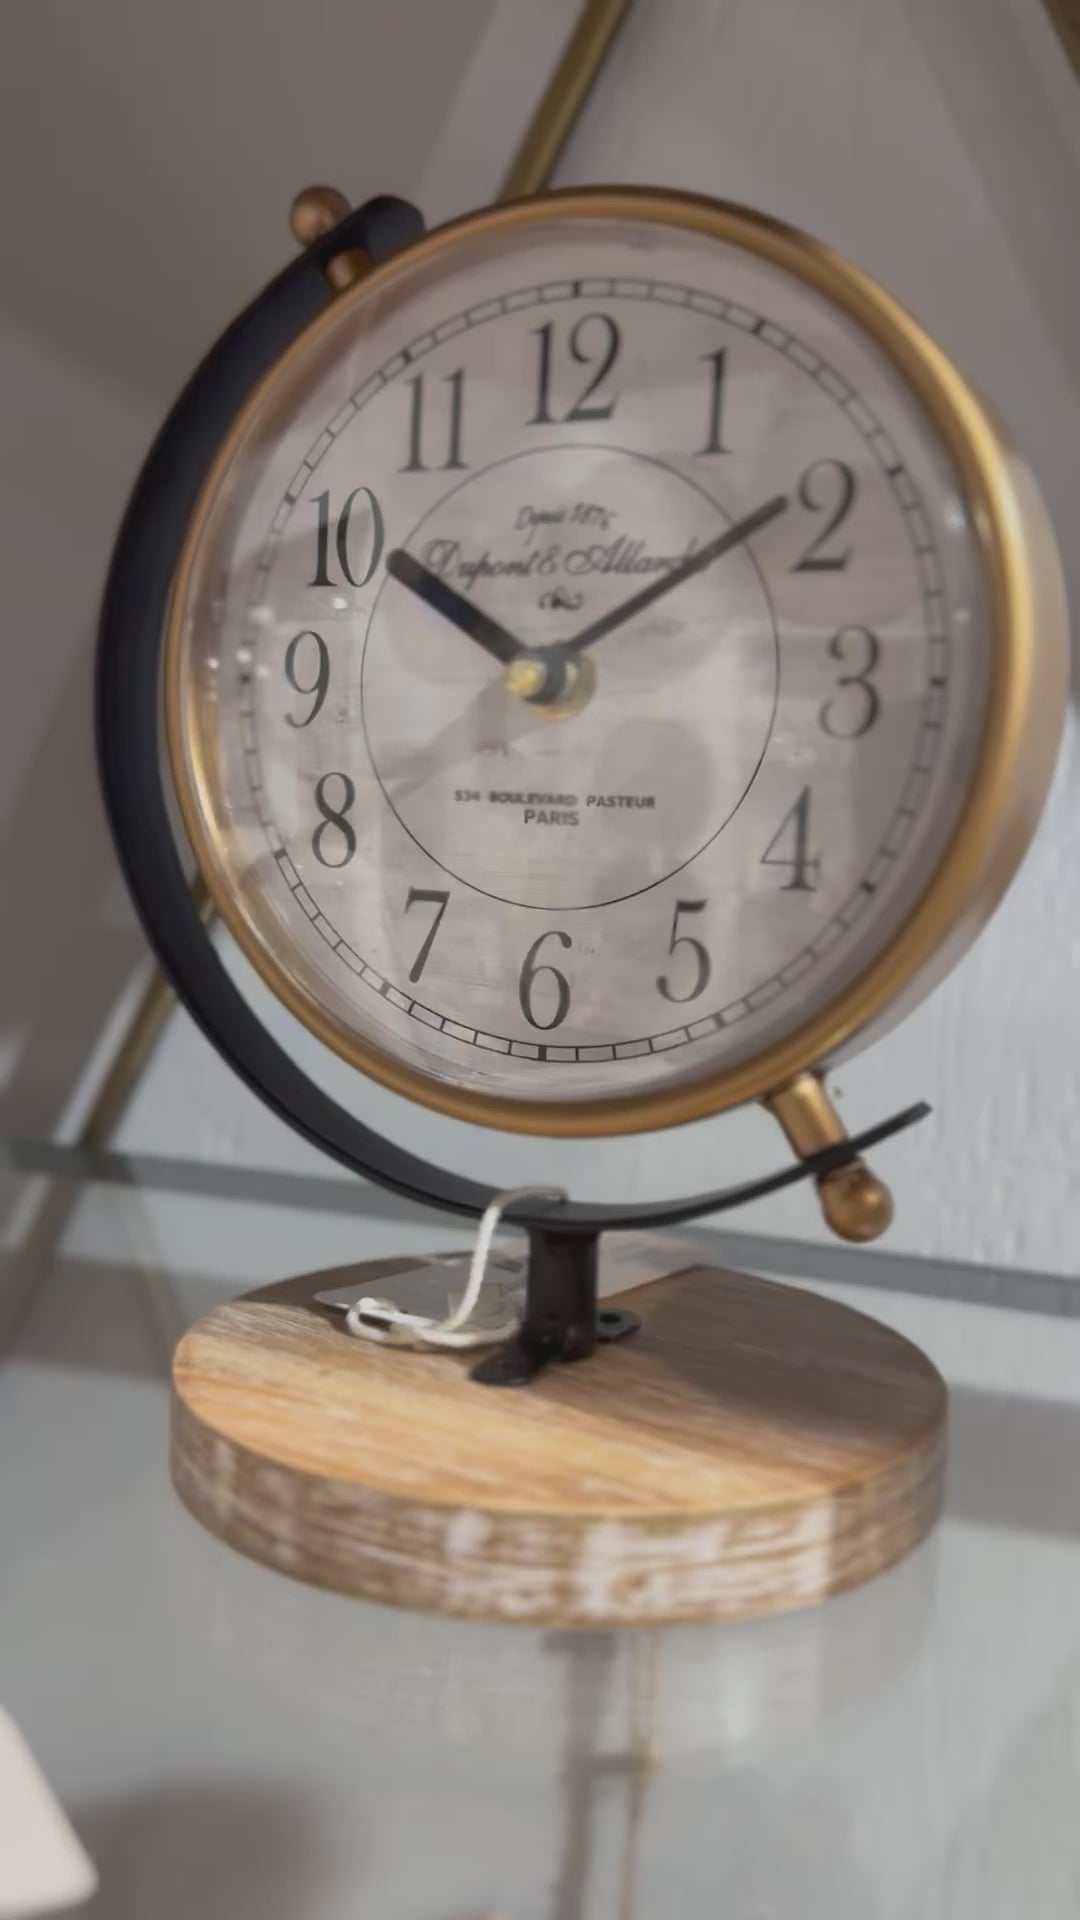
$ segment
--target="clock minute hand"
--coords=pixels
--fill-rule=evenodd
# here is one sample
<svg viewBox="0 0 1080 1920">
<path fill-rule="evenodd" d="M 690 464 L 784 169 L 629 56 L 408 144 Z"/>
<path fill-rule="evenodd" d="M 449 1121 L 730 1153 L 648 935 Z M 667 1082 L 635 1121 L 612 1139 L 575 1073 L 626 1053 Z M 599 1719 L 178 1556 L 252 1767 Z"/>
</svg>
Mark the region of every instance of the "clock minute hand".
<svg viewBox="0 0 1080 1920">
<path fill-rule="evenodd" d="M 746 516 L 688 559 L 596 620 L 564 644 L 561 652 L 573 656 L 585 650 L 691 577 L 709 566 L 729 550 L 742 543 L 784 511 L 790 503 L 787 496 L 778 494 Z"/>
<path fill-rule="evenodd" d="M 388 554 L 386 561 L 387 573 L 441 615 L 503 665 L 507 665 L 522 653 L 523 647 L 508 631 L 473 603 L 466 599 L 404 549 L 395 549 Z"/>
</svg>

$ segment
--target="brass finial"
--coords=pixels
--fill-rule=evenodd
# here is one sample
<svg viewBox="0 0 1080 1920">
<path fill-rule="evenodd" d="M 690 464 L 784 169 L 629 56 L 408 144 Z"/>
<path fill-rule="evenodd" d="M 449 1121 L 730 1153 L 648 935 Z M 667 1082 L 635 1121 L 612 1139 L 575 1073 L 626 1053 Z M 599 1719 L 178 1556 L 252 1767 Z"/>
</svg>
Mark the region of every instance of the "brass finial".
<svg viewBox="0 0 1080 1920">
<path fill-rule="evenodd" d="M 823 1213 L 829 1227 L 840 1237 L 853 1242 L 868 1242 L 884 1233 L 893 1219 L 894 1209 L 890 1190 L 859 1157 L 844 1166 L 817 1178 L 816 1184 Z M 803 1160 L 848 1138 L 846 1132 L 818 1074 L 806 1073 L 762 1102 L 777 1119 L 796 1155 Z"/>
<path fill-rule="evenodd" d="M 312 185 L 300 191 L 293 200 L 290 210 L 290 226 L 295 239 L 302 248 L 309 247 L 322 238 L 341 222 L 350 211 L 350 203 L 339 190 L 325 185 Z M 327 263 L 325 271 L 327 282 L 335 292 L 341 292 L 353 285 L 369 271 L 372 263 L 367 253 L 361 249 L 350 249 L 337 255 Z"/>
</svg>

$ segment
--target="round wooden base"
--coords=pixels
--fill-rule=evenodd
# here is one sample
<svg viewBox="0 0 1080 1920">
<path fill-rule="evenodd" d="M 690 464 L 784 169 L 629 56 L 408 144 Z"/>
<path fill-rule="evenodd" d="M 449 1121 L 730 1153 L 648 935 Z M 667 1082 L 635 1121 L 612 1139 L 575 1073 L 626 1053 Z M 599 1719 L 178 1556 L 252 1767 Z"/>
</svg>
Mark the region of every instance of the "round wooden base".
<svg viewBox="0 0 1080 1920">
<path fill-rule="evenodd" d="M 632 1306 L 642 1330 L 579 1364 L 550 1366 L 524 1389 L 485 1388 L 468 1379 L 478 1354 L 420 1353 L 366 1345 L 312 1299 L 317 1290 L 349 1284 L 376 1294 L 404 1259 L 307 1276 L 221 1305 L 190 1329 L 174 1357 L 173 1482 L 192 1513 L 231 1546 L 293 1577 L 370 1600 L 486 1620 L 593 1628 L 741 1618 L 803 1606 L 871 1578 L 903 1557 L 931 1528 L 941 1507 L 947 1390 L 931 1362 L 904 1338 L 867 1317 L 808 1292 L 713 1268 L 690 1268 L 604 1302 Z"/>
</svg>

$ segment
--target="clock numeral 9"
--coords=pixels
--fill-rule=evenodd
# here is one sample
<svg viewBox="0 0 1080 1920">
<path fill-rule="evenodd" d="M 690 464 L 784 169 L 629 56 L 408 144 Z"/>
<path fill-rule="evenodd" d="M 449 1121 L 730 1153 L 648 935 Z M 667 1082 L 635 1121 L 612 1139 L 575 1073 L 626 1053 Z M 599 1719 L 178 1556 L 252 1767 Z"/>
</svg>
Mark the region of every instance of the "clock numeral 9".
<svg viewBox="0 0 1080 1920">
<path fill-rule="evenodd" d="M 550 1030 L 560 1025 L 565 1019 L 570 1007 L 570 986 L 564 975 L 551 963 L 535 964 L 539 950 L 546 940 L 553 938 L 559 941 L 564 950 L 572 947 L 572 937 L 560 930 L 552 930 L 539 936 L 526 955 L 519 978 L 519 1000 L 523 1015 L 530 1025 L 541 1030 Z M 541 975 L 548 975 L 554 983 L 556 995 L 556 1005 L 552 1018 L 545 1020 L 537 1018 L 533 1008 L 533 993 L 535 984 Z"/>
<path fill-rule="evenodd" d="M 383 551 L 385 535 L 383 515 L 379 502 L 370 488 L 361 486 L 354 489 L 346 498 L 339 513 L 334 531 L 334 543 L 341 579 L 350 585 L 358 588 L 368 585 L 377 568 Z M 331 524 L 330 492 L 326 490 L 314 498 L 318 512 L 316 571 L 310 586 L 331 586 L 339 583 L 331 578 L 329 569 Z M 354 504 L 362 494 L 367 498 L 370 545 L 367 565 L 358 576 L 353 570 L 350 536 Z"/>
<path fill-rule="evenodd" d="M 799 482 L 798 496 L 803 507 L 814 513 L 828 512 L 830 516 L 823 528 L 793 567 L 793 571 L 812 572 L 839 571 L 845 570 L 853 552 L 850 546 L 839 552 L 826 553 L 822 550 L 847 518 L 855 501 L 857 489 L 854 471 L 845 462 L 826 458 L 813 463 L 803 474 Z"/>
<path fill-rule="evenodd" d="M 807 785 L 787 813 L 761 859 L 761 864 L 791 869 L 791 877 L 780 890 L 815 891 L 819 880 L 821 857 L 810 852 L 810 789 Z"/>
<path fill-rule="evenodd" d="M 818 717 L 823 730 L 832 737 L 844 740 L 857 739 L 869 731 L 877 719 L 880 709 L 880 695 L 871 680 L 880 659 L 880 641 L 871 630 L 862 626 L 849 626 L 839 630 L 829 642 L 829 652 L 832 658 L 853 669 L 837 678 L 838 691 L 823 703 Z M 851 698 L 845 698 L 844 689 L 855 689 Z"/>
<path fill-rule="evenodd" d="M 331 771 L 320 777 L 315 788 L 315 800 L 321 819 L 312 836 L 312 850 L 315 857 L 324 867 L 339 868 L 348 864 L 355 854 L 357 845 L 356 832 L 347 817 L 356 800 L 355 787 L 348 775 L 339 771 Z M 331 782 L 341 782 L 341 803 L 335 807 L 329 795 L 328 789 Z"/>
<path fill-rule="evenodd" d="M 696 999 L 705 990 L 711 975 L 711 960 L 707 950 L 701 941 L 689 934 L 679 934 L 679 916 L 703 913 L 707 905 L 705 900 L 688 901 L 678 900 L 675 906 L 668 952 L 673 955 L 678 948 L 686 948 L 693 954 L 695 965 L 694 979 L 688 991 L 678 992 L 672 987 L 670 977 L 665 974 L 658 977 L 656 983 L 658 990 L 663 997 L 672 1002 L 681 1003 Z"/>
<path fill-rule="evenodd" d="M 313 705 L 303 719 L 296 719 L 290 714 L 285 715 L 286 724 L 294 728 L 305 728 L 316 718 L 324 703 L 329 685 L 329 656 L 325 641 L 316 631 L 308 629 L 300 632 L 290 641 L 285 654 L 284 669 L 286 680 L 295 691 L 305 697 L 314 696 Z M 316 655 L 315 679 L 309 684 L 302 684 L 297 675 L 297 655 L 305 642 L 313 642 Z"/>
<path fill-rule="evenodd" d="M 611 371 L 621 348 L 621 333 L 616 321 L 606 313 L 596 312 L 577 319 L 570 332 L 568 344 L 571 356 L 579 365 L 596 368 L 592 378 L 570 410 L 561 416 L 564 423 L 606 420 L 611 419 L 616 403 L 615 397 L 605 400 L 592 400 Z M 527 425 L 554 424 L 558 416 L 551 412 L 551 399 L 554 323 L 549 321 L 532 332 L 539 342 L 538 391 L 536 411 Z"/>
</svg>

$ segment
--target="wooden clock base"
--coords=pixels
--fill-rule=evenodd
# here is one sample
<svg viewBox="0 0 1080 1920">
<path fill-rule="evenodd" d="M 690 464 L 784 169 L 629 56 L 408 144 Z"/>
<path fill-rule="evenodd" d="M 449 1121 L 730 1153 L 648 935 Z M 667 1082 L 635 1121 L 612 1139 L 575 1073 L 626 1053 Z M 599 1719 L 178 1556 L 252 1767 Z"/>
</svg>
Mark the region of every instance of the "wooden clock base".
<svg viewBox="0 0 1080 1920">
<path fill-rule="evenodd" d="M 313 1294 L 353 1282 L 370 1293 L 411 1262 L 398 1260 L 307 1276 L 221 1305 L 191 1328 L 174 1357 L 173 1482 L 192 1514 L 234 1548 L 298 1579 L 373 1601 L 492 1621 L 594 1628 L 742 1618 L 805 1606 L 871 1578 L 906 1555 L 930 1530 L 941 1508 L 945 1453 L 946 1387 L 930 1360 L 893 1330 L 810 1292 L 715 1268 L 694 1267 L 606 1300 L 641 1315 L 641 1332 L 578 1364 L 550 1366 L 525 1389 L 484 1388 L 467 1377 L 478 1355 L 403 1351 L 356 1341 Z"/>
</svg>

